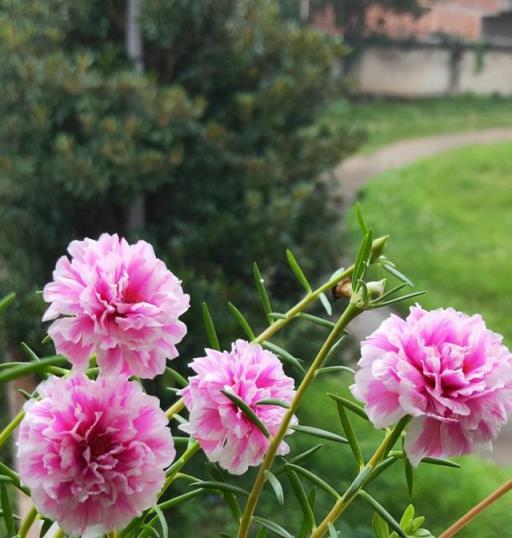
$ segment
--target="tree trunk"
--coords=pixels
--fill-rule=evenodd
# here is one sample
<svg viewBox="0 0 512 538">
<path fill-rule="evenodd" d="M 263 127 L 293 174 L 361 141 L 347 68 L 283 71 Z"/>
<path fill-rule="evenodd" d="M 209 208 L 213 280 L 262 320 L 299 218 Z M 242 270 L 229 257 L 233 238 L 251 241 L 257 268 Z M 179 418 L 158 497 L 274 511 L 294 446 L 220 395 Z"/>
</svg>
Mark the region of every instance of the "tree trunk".
<svg viewBox="0 0 512 538">
<path fill-rule="evenodd" d="M 144 66 L 143 45 L 139 21 L 140 13 L 140 0 L 128 0 L 127 7 L 127 11 L 125 37 L 125 43 L 127 55 L 131 61 L 135 71 L 139 74 L 144 74 Z M 133 233 L 144 228 L 146 219 L 145 208 L 145 198 L 144 193 L 140 192 L 133 200 L 128 210 L 126 226 L 128 231 Z"/>
</svg>

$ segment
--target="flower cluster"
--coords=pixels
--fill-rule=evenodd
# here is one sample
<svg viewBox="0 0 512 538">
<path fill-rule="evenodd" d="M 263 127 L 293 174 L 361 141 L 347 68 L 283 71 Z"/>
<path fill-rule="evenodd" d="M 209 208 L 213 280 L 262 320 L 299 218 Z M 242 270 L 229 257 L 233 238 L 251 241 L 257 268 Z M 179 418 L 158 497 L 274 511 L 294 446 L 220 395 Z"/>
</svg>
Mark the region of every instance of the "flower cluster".
<svg viewBox="0 0 512 538">
<path fill-rule="evenodd" d="M 40 400 L 26 402 L 26 415 L 20 427 L 18 450 L 19 467 L 21 479 L 31 490 L 32 498 L 40 513 L 59 522 L 65 532 L 73 536 L 94 537 L 124 526 L 133 518 L 154 504 L 165 479 L 164 468 L 172 462 L 175 456 L 173 441 L 164 412 L 160 409 L 158 399 L 144 393 L 139 383 L 128 381 L 124 376 L 102 377 L 95 381 L 83 375 L 77 375 L 67 378 L 52 378 L 39 386 Z"/>
<path fill-rule="evenodd" d="M 416 465 L 424 457 L 456 456 L 472 452 L 477 444 L 488 444 L 497 437 L 500 430 L 507 422 L 512 411 L 512 355 L 502 343 L 502 337 L 487 329 L 481 317 L 477 315 L 471 317 L 450 308 L 427 311 L 416 305 L 405 320 L 393 315 L 362 343 L 362 356 L 352 389 L 355 396 L 365 402 L 367 413 L 376 428 L 390 427 L 407 414 L 414 418 L 407 433 L 405 448 L 411 462 Z"/>
<path fill-rule="evenodd" d="M 48 330 L 58 352 L 68 357 L 74 367 L 69 377 L 52 377 L 38 387 L 38 398 L 28 401 L 19 435 L 18 456 L 21 481 L 30 488 L 35 507 L 44 516 L 56 521 L 68 535 L 90 538 L 124 527 L 156 502 L 165 483 L 166 469 L 174 460 L 175 450 L 168 420 L 157 399 L 144 393 L 141 383 L 129 380 L 130 375 L 150 379 L 164 372 L 166 361 L 179 355 L 176 346 L 186 334 L 186 327 L 180 318 L 190 306 L 180 282 L 155 255 L 151 246 L 143 240 L 131 245 L 116 235 L 103 234 L 98 240 L 73 241 L 67 248 L 71 257 L 59 258 L 52 280 L 44 289 L 44 298 L 50 305 L 43 318 L 53 322 Z M 408 459 L 415 466 L 425 457 L 447 457 L 471 453 L 477 445 L 490 445 L 512 414 L 512 356 L 499 335 L 489 330 L 479 315 L 469 316 L 449 308 L 427 311 L 415 305 L 405 320 L 393 314 L 362 343 L 359 365 L 351 391 L 364 405 L 370 420 L 376 428 L 388 428 L 411 416 L 404 447 Z M 195 373 L 181 393 L 190 417 L 179 427 L 197 441 L 209 460 L 237 476 L 262 463 L 273 437 L 277 455 L 286 455 L 290 449 L 283 439 L 286 427 L 298 423 L 289 408 L 295 397 L 295 382 L 285 374 L 279 357 L 256 343 L 237 339 L 229 351 L 207 350 L 189 364 Z M 84 373 L 94 354 L 101 374 L 93 380 Z M 321 523 L 314 536 L 324 533 Z"/>
<path fill-rule="evenodd" d="M 294 380 L 284 374 L 281 362 L 274 354 L 263 349 L 260 345 L 237 340 L 230 351 L 221 352 L 207 349 L 204 357 L 197 358 L 189 365 L 198 374 L 189 379 L 189 384 L 182 392 L 187 407 L 190 413 L 189 422 L 180 428 L 197 439 L 208 458 L 234 474 L 241 474 L 247 471 L 248 467 L 259 465 L 263 459 L 269 443 L 265 436 L 221 390 L 228 390 L 245 402 L 273 436 L 276 433 L 286 411 L 281 405 L 258 404 L 267 400 L 279 400 L 289 405 L 294 395 Z M 290 449 L 284 441 L 279 448 L 278 453 L 284 456 Z"/>
</svg>

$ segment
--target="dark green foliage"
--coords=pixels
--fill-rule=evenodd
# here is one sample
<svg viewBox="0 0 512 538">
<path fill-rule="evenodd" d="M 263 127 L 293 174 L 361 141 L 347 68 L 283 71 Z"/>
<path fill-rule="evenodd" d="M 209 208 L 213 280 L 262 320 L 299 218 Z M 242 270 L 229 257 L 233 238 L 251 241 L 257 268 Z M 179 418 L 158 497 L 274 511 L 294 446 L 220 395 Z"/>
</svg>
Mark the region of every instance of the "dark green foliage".
<svg viewBox="0 0 512 538">
<path fill-rule="evenodd" d="M 9 342 L 42 336 L 36 320 L 43 308 L 40 296 L 32 294 L 50 278 L 50 270 L 70 240 L 109 231 L 152 241 L 158 253 L 183 280 L 194 301 L 188 320 L 191 334 L 202 334 L 200 304 L 206 299 L 223 335 L 233 335 L 235 323 L 223 310 L 227 296 L 251 317 L 254 312 L 251 263 L 256 259 L 277 307 L 289 291 L 296 289 L 283 255 L 286 246 L 293 250 L 308 275 L 313 263 L 330 267 L 338 249 L 332 183 L 324 174 L 357 145 L 357 135 L 322 118 L 321 111 L 340 85 L 332 76 L 332 61 L 346 53 L 340 42 L 316 31 L 299 27 L 280 16 L 277 0 L 248 0 L 142 1 L 141 28 L 144 44 L 145 75 L 135 74 L 124 49 L 125 2 L 117 1 L 5 0 L 0 8 L 0 77 L 3 85 L 0 94 L 0 293 L 16 290 L 21 294 L 16 308 L 9 312 L 11 328 Z M 142 198 L 145 209 L 145 226 L 136 230 L 130 224 L 130 207 Z M 197 350 L 206 340 L 196 337 L 184 344 Z"/>
</svg>

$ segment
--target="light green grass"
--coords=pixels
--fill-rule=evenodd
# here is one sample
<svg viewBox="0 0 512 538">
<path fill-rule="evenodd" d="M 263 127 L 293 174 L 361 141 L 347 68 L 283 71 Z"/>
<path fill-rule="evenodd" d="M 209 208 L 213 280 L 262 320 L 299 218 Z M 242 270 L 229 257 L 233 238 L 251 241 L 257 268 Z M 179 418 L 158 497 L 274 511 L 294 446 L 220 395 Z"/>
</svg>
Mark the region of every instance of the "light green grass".
<svg viewBox="0 0 512 538">
<path fill-rule="evenodd" d="M 480 130 L 495 127 L 512 127 L 512 99 L 495 97 L 468 97 L 425 99 L 410 101 L 393 101 L 378 99 L 358 104 L 351 104 L 343 100 L 337 102 L 329 107 L 327 114 L 332 120 L 348 122 L 352 127 L 363 130 L 366 139 L 361 148 L 362 153 L 369 153 L 381 146 L 398 140 L 438 134 Z"/>
<path fill-rule="evenodd" d="M 505 335 L 507 345 L 512 346 L 512 144 L 505 143 L 493 146 L 473 146 L 421 161 L 403 170 L 391 172 L 375 177 L 361 194 L 361 203 L 368 222 L 380 233 L 390 233 L 388 254 L 415 283 L 417 287 L 429 291 L 419 302 L 430 308 L 450 305 L 470 314 L 480 312 L 491 328 Z M 354 242 L 360 238 L 354 215 L 349 216 L 349 232 Z"/>
</svg>

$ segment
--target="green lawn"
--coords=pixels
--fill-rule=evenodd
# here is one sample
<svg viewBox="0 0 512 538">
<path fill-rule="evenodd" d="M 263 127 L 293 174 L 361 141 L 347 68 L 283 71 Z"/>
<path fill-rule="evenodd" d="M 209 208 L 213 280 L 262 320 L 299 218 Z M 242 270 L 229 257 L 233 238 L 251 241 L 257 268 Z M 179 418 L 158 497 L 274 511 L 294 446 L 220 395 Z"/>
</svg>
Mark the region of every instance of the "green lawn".
<svg viewBox="0 0 512 538">
<path fill-rule="evenodd" d="M 512 280 L 511 276 L 512 252 L 512 143 L 505 143 L 493 146 L 473 146 L 420 161 L 404 170 L 385 173 L 373 179 L 361 194 L 361 203 L 368 222 L 380 233 L 391 233 L 388 254 L 415 283 L 417 287 L 429 292 L 419 301 L 427 307 L 453 306 L 470 314 L 478 312 L 482 314 L 491 328 L 505 335 L 507 344 L 512 347 Z M 354 243 L 361 236 L 352 213 L 349 217 L 349 233 Z"/>
<path fill-rule="evenodd" d="M 409 101 L 393 101 L 378 99 L 358 104 L 352 104 L 342 100 L 330 106 L 327 113 L 331 119 L 348 122 L 355 128 L 361 129 L 365 134 L 366 139 L 361 149 L 366 154 L 385 144 L 404 139 L 445 133 L 478 130 L 495 127 L 512 127 L 512 99 L 493 97 L 467 97 L 424 99 Z"/>
</svg>

